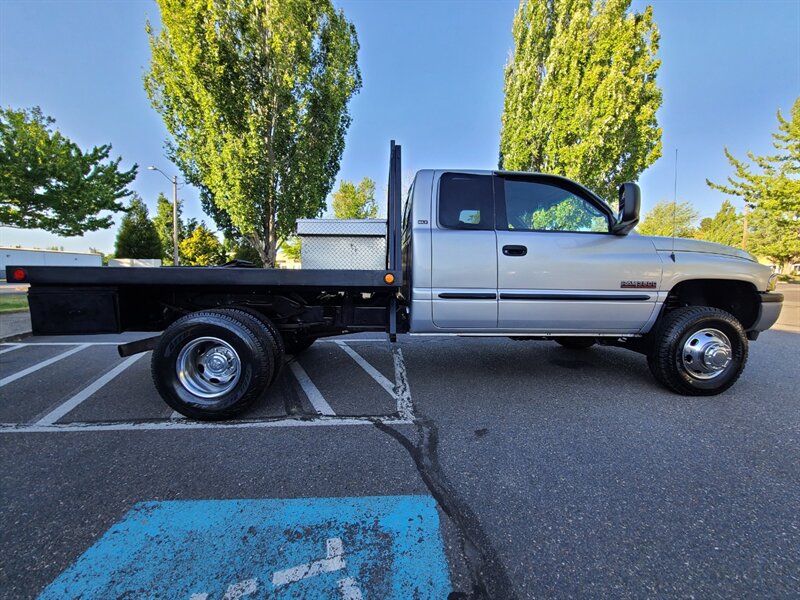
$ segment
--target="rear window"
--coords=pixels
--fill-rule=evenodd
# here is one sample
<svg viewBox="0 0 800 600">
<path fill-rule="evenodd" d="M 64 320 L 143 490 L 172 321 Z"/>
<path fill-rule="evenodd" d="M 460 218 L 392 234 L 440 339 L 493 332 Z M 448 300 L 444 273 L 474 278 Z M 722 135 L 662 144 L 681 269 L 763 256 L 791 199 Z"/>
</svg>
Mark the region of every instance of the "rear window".
<svg viewBox="0 0 800 600">
<path fill-rule="evenodd" d="M 439 224 L 444 228 L 459 229 L 490 230 L 494 229 L 494 210 L 492 177 L 488 175 L 450 174 L 445 174 L 440 178 L 439 195 Z"/>
</svg>

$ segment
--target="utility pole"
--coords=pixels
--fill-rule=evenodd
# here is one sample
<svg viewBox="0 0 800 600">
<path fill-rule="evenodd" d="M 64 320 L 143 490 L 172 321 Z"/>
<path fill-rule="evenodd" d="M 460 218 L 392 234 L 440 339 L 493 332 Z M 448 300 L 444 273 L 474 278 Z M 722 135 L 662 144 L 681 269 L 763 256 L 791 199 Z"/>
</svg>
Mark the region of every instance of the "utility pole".
<svg viewBox="0 0 800 600">
<path fill-rule="evenodd" d="M 177 176 L 173 176 L 172 180 L 173 186 L 173 263 L 175 266 L 179 266 L 179 253 L 178 230 L 178 200 L 177 191 L 178 187 Z"/>
<path fill-rule="evenodd" d="M 169 177 L 160 169 L 152 165 L 148 166 L 148 170 L 157 171 L 168 180 L 172 182 L 173 188 L 173 201 L 172 205 L 173 211 L 173 266 L 179 266 L 179 243 L 178 239 L 179 235 L 178 230 L 178 197 L 177 193 L 178 187 L 178 180 L 177 176 Z"/>
</svg>

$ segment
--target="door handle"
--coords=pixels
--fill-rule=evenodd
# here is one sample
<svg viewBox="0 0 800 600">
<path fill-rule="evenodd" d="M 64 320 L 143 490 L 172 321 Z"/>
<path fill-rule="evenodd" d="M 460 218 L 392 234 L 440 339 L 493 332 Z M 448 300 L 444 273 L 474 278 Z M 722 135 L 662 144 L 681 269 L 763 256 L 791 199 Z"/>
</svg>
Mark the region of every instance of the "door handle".
<svg viewBox="0 0 800 600">
<path fill-rule="evenodd" d="M 527 247 L 520 245 L 507 245 L 502 248 L 503 254 L 507 256 L 525 256 L 527 253 Z"/>
</svg>

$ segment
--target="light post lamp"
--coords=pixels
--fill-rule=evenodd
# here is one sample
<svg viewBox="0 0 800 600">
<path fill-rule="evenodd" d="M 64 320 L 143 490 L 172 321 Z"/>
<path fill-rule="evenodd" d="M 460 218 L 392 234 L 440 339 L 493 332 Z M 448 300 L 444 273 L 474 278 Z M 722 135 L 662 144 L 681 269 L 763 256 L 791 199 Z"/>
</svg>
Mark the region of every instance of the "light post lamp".
<svg viewBox="0 0 800 600">
<path fill-rule="evenodd" d="M 177 175 L 171 178 L 155 166 L 152 165 L 147 168 L 149 170 L 158 172 L 173 184 L 173 262 L 174 266 L 179 266 L 179 253 L 178 230 L 178 203 L 177 192 L 178 186 Z"/>
</svg>

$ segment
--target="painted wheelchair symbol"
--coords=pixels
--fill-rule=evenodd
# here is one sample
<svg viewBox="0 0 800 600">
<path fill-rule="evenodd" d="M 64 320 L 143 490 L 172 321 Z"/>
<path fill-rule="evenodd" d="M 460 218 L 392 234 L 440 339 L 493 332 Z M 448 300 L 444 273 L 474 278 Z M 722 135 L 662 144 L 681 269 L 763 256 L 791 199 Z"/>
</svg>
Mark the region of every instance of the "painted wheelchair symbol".
<svg viewBox="0 0 800 600">
<path fill-rule="evenodd" d="M 278 588 L 322 574 L 344 570 L 346 566 L 342 538 L 328 538 L 326 542 L 326 558 L 298 565 L 287 569 L 276 571 L 272 577 L 272 586 Z M 226 591 L 222 600 L 238 600 L 258 592 L 258 579 L 254 578 L 238 582 L 229 586 Z M 344 577 L 337 582 L 337 587 L 342 600 L 362 600 L 362 594 L 357 582 L 353 577 Z M 208 600 L 209 593 L 196 593 L 191 595 L 190 600 Z"/>
</svg>

